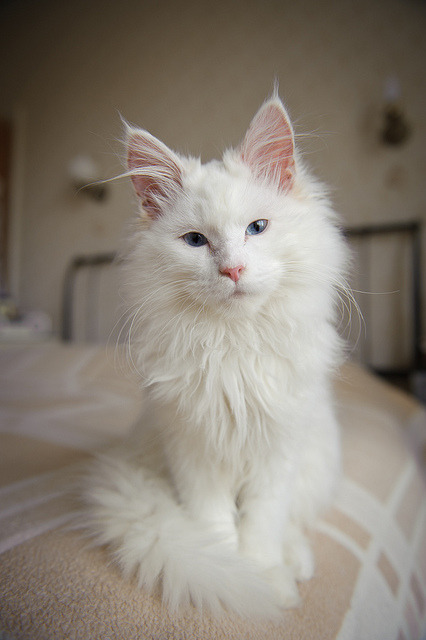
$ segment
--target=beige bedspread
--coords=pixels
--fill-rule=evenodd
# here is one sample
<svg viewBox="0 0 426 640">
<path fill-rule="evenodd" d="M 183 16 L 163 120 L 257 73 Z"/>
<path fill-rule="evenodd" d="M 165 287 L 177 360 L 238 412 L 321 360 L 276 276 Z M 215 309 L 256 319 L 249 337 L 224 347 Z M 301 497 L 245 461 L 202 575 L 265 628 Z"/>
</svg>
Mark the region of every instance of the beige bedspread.
<svg viewBox="0 0 426 640">
<path fill-rule="evenodd" d="M 342 425 L 344 475 L 336 501 L 311 534 L 318 562 L 315 577 L 301 587 L 304 602 L 300 608 L 283 613 L 281 624 L 254 624 L 230 616 L 217 621 L 190 611 L 172 618 L 156 598 L 152 598 L 121 577 L 103 549 L 90 549 L 77 533 L 66 529 L 70 513 L 66 493 L 71 470 L 93 450 L 125 434 L 140 409 L 141 401 L 134 381 L 105 347 L 68 347 L 50 342 L 37 346 L 0 348 L 0 636 L 1 640 L 120 639 L 251 639 L 404 640 L 426 638 L 426 503 L 424 479 L 410 443 L 415 442 L 419 459 L 426 436 L 426 413 L 416 401 L 384 384 L 355 365 L 345 365 L 336 384 L 338 408 Z"/>
</svg>

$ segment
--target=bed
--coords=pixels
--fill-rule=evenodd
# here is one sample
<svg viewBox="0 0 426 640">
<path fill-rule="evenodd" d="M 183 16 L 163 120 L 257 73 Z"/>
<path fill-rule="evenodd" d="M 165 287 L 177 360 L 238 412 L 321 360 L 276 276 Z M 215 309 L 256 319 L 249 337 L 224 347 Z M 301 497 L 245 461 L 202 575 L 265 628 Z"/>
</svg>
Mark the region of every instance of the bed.
<svg viewBox="0 0 426 640">
<path fill-rule="evenodd" d="M 120 575 L 105 549 L 93 548 L 70 526 L 72 507 L 69 489 L 80 466 L 93 453 L 125 435 L 144 403 L 125 356 L 125 347 L 54 339 L 25 345 L 7 344 L 0 346 L 0 636 L 3 640 L 118 639 L 239 640 L 243 639 L 404 640 L 426 638 L 426 503 L 425 480 L 426 409 L 418 400 L 377 377 L 360 364 L 346 363 L 335 378 L 336 402 L 342 427 L 343 477 L 334 502 L 310 534 L 317 561 L 314 579 L 301 585 L 303 603 L 299 608 L 284 612 L 280 623 L 252 622 L 228 615 L 217 621 L 191 610 L 171 617 L 158 598 L 145 593 Z"/>
</svg>

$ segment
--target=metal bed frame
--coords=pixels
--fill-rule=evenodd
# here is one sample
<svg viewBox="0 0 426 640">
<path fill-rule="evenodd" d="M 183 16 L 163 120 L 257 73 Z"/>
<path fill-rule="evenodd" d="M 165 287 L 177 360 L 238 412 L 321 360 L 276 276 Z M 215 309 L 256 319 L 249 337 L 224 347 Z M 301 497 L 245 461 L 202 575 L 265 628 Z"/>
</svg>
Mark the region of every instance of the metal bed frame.
<svg viewBox="0 0 426 640">
<path fill-rule="evenodd" d="M 369 225 L 347 228 L 344 232 L 348 240 L 358 240 L 369 243 L 375 238 L 395 235 L 407 237 L 409 241 L 411 276 L 411 296 L 412 314 L 410 362 L 406 367 L 371 367 L 377 374 L 390 379 L 407 378 L 415 371 L 425 369 L 425 359 L 422 349 L 422 286 L 421 243 L 421 224 L 417 221 L 410 222 Z M 367 278 L 371 277 L 371 273 L 368 269 Z"/>
<path fill-rule="evenodd" d="M 75 257 L 68 266 L 65 273 L 62 298 L 62 329 L 61 336 L 63 341 L 68 342 L 72 341 L 73 337 L 73 315 L 75 300 L 75 285 L 77 276 L 82 269 L 92 269 L 96 267 L 101 267 L 113 264 L 117 261 L 117 254 L 113 252 L 102 253 L 89 255 L 83 255 Z"/>
</svg>

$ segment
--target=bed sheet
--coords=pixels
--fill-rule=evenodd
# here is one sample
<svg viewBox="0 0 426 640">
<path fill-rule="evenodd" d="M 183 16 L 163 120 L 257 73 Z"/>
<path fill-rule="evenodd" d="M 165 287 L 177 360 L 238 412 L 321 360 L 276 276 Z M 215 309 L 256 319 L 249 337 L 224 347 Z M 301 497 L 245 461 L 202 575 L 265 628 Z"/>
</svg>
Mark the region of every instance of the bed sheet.
<svg viewBox="0 0 426 640">
<path fill-rule="evenodd" d="M 105 550 L 89 548 L 79 534 L 66 528 L 70 521 L 69 484 L 76 468 L 90 453 L 124 436 L 138 415 L 143 401 L 136 382 L 121 355 L 104 347 L 66 346 L 60 343 L 0 348 L 0 637 L 8 640 L 77 638 L 164 639 L 243 639 L 406 640 L 426 637 L 426 503 L 422 451 L 426 436 L 426 412 L 411 396 L 397 391 L 355 365 L 345 364 L 336 380 L 337 408 L 342 426 L 343 476 L 336 499 L 310 534 L 318 563 L 313 580 L 301 585 L 303 604 L 297 609 L 285 612 L 279 624 L 248 622 L 229 615 L 218 621 L 189 610 L 171 618 L 156 596 L 150 596 L 120 576 Z"/>
</svg>

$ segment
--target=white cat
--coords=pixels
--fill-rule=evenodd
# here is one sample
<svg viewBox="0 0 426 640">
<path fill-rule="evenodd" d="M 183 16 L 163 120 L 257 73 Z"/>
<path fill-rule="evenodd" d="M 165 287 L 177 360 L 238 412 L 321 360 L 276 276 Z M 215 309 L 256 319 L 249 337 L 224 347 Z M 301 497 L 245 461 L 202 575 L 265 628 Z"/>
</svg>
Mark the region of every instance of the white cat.
<svg viewBox="0 0 426 640">
<path fill-rule="evenodd" d="M 131 320 L 132 358 L 147 394 L 144 413 L 128 442 L 94 462 L 85 492 L 90 528 L 98 543 L 109 545 L 124 572 L 150 591 L 161 586 L 163 598 L 172 610 L 189 603 L 217 614 L 224 608 L 242 615 L 273 615 L 279 607 L 293 607 L 298 601 L 297 581 L 311 578 L 315 566 L 303 529 L 329 501 L 339 472 L 339 435 L 333 409 L 330 376 L 340 360 L 341 344 L 333 325 L 347 252 L 323 189 L 309 177 L 296 152 L 291 124 L 276 94 L 257 112 L 239 149 L 225 152 L 222 161 L 202 165 L 198 159 L 181 157 L 144 130 L 128 128 L 128 168 L 141 205 L 128 252 L 126 279 Z"/>
</svg>

